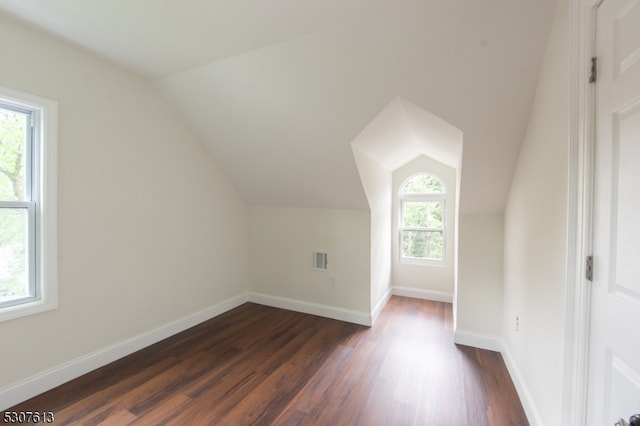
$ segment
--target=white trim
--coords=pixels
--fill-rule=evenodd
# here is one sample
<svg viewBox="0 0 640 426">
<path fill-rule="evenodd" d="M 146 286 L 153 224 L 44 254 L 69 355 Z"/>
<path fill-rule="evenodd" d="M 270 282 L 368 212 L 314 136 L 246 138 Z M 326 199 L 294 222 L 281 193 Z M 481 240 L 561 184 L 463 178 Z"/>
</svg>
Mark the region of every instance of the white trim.
<svg viewBox="0 0 640 426">
<path fill-rule="evenodd" d="M 113 344 L 59 365 L 10 385 L 0 388 L 0 411 L 8 408 L 119 359 L 217 316 L 249 301 L 269 306 L 316 315 L 368 326 L 372 325 L 372 318 L 370 314 L 323 305 L 256 293 L 247 292 L 233 297 L 227 300 L 132 338 Z M 383 298 L 379 304 L 380 312 L 388 300 L 389 297 Z"/>
<path fill-rule="evenodd" d="M 501 341 L 502 350 L 500 351 L 508 371 L 510 375 L 524 409 L 527 418 L 531 426 L 543 426 L 544 424 L 530 392 L 523 377 L 508 348 L 504 341 Z"/>
<path fill-rule="evenodd" d="M 372 317 L 372 326 L 373 326 L 382 312 L 382 311 L 390 299 L 392 295 L 392 293 L 391 288 L 389 288 L 380 299 L 374 308 L 371 315 Z"/>
<path fill-rule="evenodd" d="M 40 115 L 41 125 L 36 127 L 41 134 L 34 135 L 35 143 L 40 145 L 34 148 L 34 155 L 39 158 L 39 166 L 33 170 L 37 192 L 32 196 L 36 200 L 36 251 L 35 255 L 37 267 L 36 274 L 36 283 L 38 296 L 37 300 L 18 305 L 11 306 L 0 310 L 0 321 L 9 320 L 54 309 L 58 307 L 57 278 L 57 123 L 58 119 L 57 112 L 58 105 L 55 101 L 2 86 L 0 86 L 0 98 L 12 104 L 32 110 L 39 111 Z"/>
<path fill-rule="evenodd" d="M 459 329 L 454 332 L 454 343 L 461 345 L 498 352 L 501 352 L 503 347 L 503 342 L 499 337 L 478 333 L 472 331 Z"/>
<path fill-rule="evenodd" d="M 595 9 L 600 0 L 571 0 L 571 61 L 570 128 L 569 154 L 567 236 L 565 350 L 563 387 L 562 422 L 570 425 L 586 424 L 589 325 L 590 313 L 590 287 L 584 278 L 584 264 L 586 256 L 591 254 L 591 226 L 594 151 L 593 142 L 593 120 L 594 90 L 593 85 L 588 83 L 588 74 L 590 59 L 594 54 L 595 26 Z"/>
<path fill-rule="evenodd" d="M 398 200 L 399 204 L 399 217 L 398 221 L 399 229 L 398 241 L 399 255 L 399 263 L 409 262 L 420 264 L 433 264 L 440 265 L 444 264 L 446 260 L 447 219 L 447 193 L 441 194 L 419 194 L 401 195 Z M 409 231 L 441 233 L 442 241 L 442 259 L 424 257 L 424 258 L 408 256 L 403 255 L 403 233 Z M 441 205 L 442 213 L 442 226 L 438 228 L 434 227 L 416 227 L 404 226 L 404 211 L 406 202 L 415 202 L 438 203 Z"/>
<path fill-rule="evenodd" d="M 387 291 L 377 304 L 372 315 L 361 312 L 252 292 L 242 293 L 227 300 L 132 338 L 116 343 L 82 356 L 10 385 L 0 388 L 0 410 L 3 410 L 76 378 L 201 323 L 248 302 L 306 313 L 367 326 L 371 326 L 373 318 L 377 318 L 392 295 L 415 297 L 408 294 L 420 295 L 416 298 L 448 302 L 442 298 L 452 299 L 451 295 L 445 293 L 395 287 Z M 506 346 L 502 340 L 494 336 L 485 335 L 465 330 L 455 330 L 454 343 L 501 352 L 506 365 L 531 425 L 542 425 L 537 409 L 521 375 Z"/>
<path fill-rule="evenodd" d="M 440 176 L 434 173 L 428 172 L 416 172 L 406 178 L 399 187 L 397 196 L 399 213 L 398 218 L 398 247 L 399 263 L 407 263 L 439 266 L 443 266 L 446 260 L 447 242 L 447 200 L 448 196 L 446 184 Z M 402 239 L 404 231 L 440 232 L 442 237 L 442 258 L 419 258 L 403 255 L 403 241 Z M 423 227 L 404 227 L 404 206 L 405 202 L 422 202 L 439 202 L 442 207 L 442 228 Z M 407 182 L 417 176 L 421 175 L 434 177 L 440 182 L 444 189 L 443 193 L 401 193 L 402 189 Z"/>
<path fill-rule="evenodd" d="M 502 338 L 495 336 L 487 335 L 466 330 L 456 330 L 454 333 L 454 343 L 492 351 L 500 352 L 524 409 L 526 415 L 529 422 L 532 426 L 543 425 L 540 414 L 535 404 L 534 400 L 518 367 L 509 349 Z M 577 423 L 562 423 L 565 424 L 577 425 Z"/>
<path fill-rule="evenodd" d="M 436 291 L 432 290 L 428 290 L 406 287 L 393 286 L 391 290 L 392 295 L 416 298 L 420 299 L 436 301 L 449 303 L 453 303 L 453 294 L 451 293 Z"/>
<path fill-rule="evenodd" d="M 0 410 L 3 410 L 103 366 L 185 330 L 228 311 L 249 301 L 249 293 L 243 293 L 227 300 L 167 324 L 145 333 L 123 341 L 115 343 L 57 366 L 13 384 L 0 388 Z"/>
<path fill-rule="evenodd" d="M 260 293 L 249 292 L 249 301 L 264 305 L 303 313 L 310 314 L 367 326 L 372 326 L 372 316 L 370 313 L 345 309 L 326 305 L 303 301 Z"/>
</svg>

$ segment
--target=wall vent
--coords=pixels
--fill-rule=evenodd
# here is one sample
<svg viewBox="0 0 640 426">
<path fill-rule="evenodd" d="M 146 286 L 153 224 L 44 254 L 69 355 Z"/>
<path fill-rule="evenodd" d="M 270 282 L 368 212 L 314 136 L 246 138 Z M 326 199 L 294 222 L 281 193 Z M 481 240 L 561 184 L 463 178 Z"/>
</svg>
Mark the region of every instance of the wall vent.
<svg viewBox="0 0 640 426">
<path fill-rule="evenodd" d="M 328 256 L 327 252 L 321 251 L 312 251 L 312 259 L 311 268 L 314 270 L 327 270 Z"/>
</svg>

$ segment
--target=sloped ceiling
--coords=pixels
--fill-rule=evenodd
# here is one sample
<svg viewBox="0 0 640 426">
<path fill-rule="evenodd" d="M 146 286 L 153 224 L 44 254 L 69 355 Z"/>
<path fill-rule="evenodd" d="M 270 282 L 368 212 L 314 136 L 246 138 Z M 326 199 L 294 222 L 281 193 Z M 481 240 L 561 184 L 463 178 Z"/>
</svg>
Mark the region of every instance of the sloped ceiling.
<svg viewBox="0 0 640 426">
<path fill-rule="evenodd" d="M 464 133 L 464 156 L 462 164 L 461 209 L 463 213 L 502 212 L 529 114 L 555 0 L 274 0 L 267 2 L 259 0 L 0 0 L 0 8 L 78 45 L 106 57 L 150 80 L 173 104 L 249 202 L 281 205 L 367 209 L 367 203 L 349 144 L 398 96 L 452 124 Z"/>
</svg>

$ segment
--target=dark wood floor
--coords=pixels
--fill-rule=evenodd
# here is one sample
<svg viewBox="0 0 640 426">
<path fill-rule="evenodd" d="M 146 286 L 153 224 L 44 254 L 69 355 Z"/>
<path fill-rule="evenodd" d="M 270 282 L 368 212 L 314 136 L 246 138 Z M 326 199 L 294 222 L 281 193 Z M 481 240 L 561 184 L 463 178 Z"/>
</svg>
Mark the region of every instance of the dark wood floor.
<svg viewBox="0 0 640 426">
<path fill-rule="evenodd" d="M 202 324 L 88 374 L 11 409 L 54 412 L 56 424 L 165 425 L 271 425 L 528 425 L 523 410 L 500 354 L 453 344 L 451 304 L 393 296 L 373 328 L 248 303 Z"/>
</svg>

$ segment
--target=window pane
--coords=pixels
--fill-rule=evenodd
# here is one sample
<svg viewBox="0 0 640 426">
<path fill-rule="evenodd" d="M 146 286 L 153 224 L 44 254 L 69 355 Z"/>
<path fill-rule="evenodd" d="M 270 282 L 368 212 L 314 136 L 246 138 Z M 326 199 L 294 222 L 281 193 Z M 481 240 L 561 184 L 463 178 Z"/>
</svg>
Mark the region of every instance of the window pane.
<svg viewBox="0 0 640 426">
<path fill-rule="evenodd" d="M 435 232 L 431 231 L 433 232 L 429 232 L 428 253 L 427 257 L 430 259 L 439 260 L 443 260 L 443 236 L 442 232 Z"/>
<path fill-rule="evenodd" d="M 27 155 L 26 151 L 27 129 L 28 115 L 26 114 L 2 108 L 0 108 L 0 201 L 25 201 L 25 179 L 26 159 Z"/>
<path fill-rule="evenodd" d="M 403 257 L 417 257 L 421 258 L 426 256 L 426 231 L 402 231 L 402 253 Z"/>
<path fill-rule="evenodd" d="M 432 175 L 426 174 L 421 174 L 412 177 L 405 181 L 400 190 L 400 194 L 418 194 L 441 193 L 445 193 L 444 183 L 438 178 Z"/>
<path fill-rule="evenodd" d="M 27 237 L 28 217 L 28 210 L 16 208 L 0 208 L 0 303 L 13 299 L 29 296 L 28 263 Z"/>
<path fill-rule="evenodd" d="M 443 211 L 441 202 L 427 202 L 427 212 L 426 223 L 427 227 L 432 228 L 443 228 Z"/>
<path fill-rule="evenodd" d="M 408 202 L 403 202 L 403 227 L 427 227 L 427 202 Z"/>
<path fill-rule="evenodd" d="M 436 201 L 405 201 L 403 204 L 403 227 L 432 228 L 443 228 L 443 206 L 442 202 Z"/>
<path fill-rule="evenodd" d="M 443 235 L 441 231 L 402 231 L 402 256 L 407 257 L 439 260 L 443 260 Z"/>
</svg>

